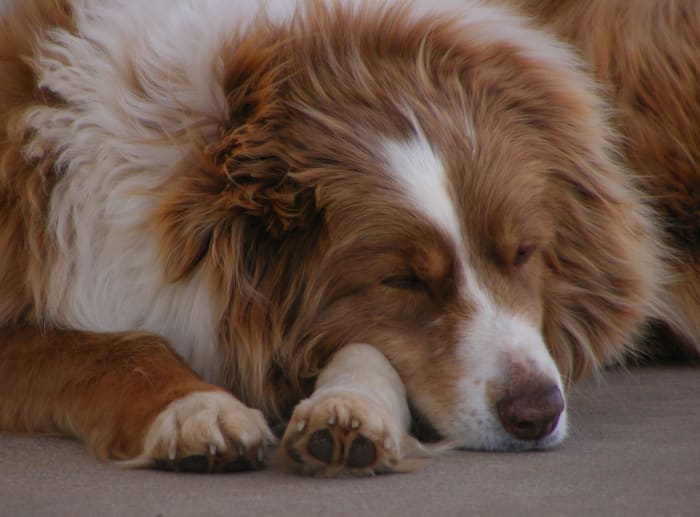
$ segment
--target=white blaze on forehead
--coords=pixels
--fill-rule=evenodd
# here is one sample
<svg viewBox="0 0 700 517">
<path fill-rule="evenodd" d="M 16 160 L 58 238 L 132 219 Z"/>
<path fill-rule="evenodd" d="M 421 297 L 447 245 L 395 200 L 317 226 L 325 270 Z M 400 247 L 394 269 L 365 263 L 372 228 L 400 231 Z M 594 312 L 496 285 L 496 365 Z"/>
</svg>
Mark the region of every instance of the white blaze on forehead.
<svg viewBox="0 0 700 517">
<path fill-rule="evenodd" d="M 433 149 L 423 134 L 419 132 L 412 139 L 401 141 L 389 140 L 384 143 L 384 154 L 389 164 L 391 171 L 397 178 L 406 195 L 414 202 L 418 210 L 454 238 L 456 243 L 461 243 L 461 227 L 450 192 L 450 186 L 443 162 Z"/>
</svg>

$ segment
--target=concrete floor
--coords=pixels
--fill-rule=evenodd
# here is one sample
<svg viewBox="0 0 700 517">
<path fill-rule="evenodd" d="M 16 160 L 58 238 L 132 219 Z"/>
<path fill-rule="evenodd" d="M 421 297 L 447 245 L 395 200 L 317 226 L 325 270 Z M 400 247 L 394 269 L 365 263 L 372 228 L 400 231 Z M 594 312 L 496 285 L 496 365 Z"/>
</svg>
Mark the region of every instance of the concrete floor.
<svg viewBox="0 0 700 517">
<path fill-rule="evenodd" d="M 437 459 L 415 473 L 378 476 L 374 478 L 324 480 L 303 478 L 273 469 L 250 473 L 219 475 L 176 474 L 157 471 L 127 471 L 93 460 L 78 443 L 61 438 L 0 435 L 0 516 L 199 516 L 236 515 L 289 516 L 335 515 L 339 516 L 568 515 L 700 516 L 700 368 L 649 368 L 607 372 L 598 380 L 578 385 L 570 395 L 571 436 L 561 447 L 549 452 L 503 454 L 455 451 Z"/>
</svg>

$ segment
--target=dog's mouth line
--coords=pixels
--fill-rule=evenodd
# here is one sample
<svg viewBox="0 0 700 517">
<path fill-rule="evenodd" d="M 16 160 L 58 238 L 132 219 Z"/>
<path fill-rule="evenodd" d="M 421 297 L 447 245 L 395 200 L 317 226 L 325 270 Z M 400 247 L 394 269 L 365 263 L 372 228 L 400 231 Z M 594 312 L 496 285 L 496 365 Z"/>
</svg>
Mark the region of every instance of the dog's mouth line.
<svg viewBox="0 0 700 517">
<path fill-rule="evenodd" d="M 557 443 L 551 443 L 552 433 L 535 440 L 524 440 L 509 436 L 504 442 L 494 446 L 472 446 L 455 444 L 456 449 L 475 452 L 529 452 L 546 451 L 556 447 Z M 426 416 L 413 404 L 411 400 L 408 400 L 409 409 L 411 417 L 411 421 L 409 433 L 423 443 L 435 443 L 442 442 L 446 443 L 450 440 L 438 431 Z"/>
<path fill-rule="evenodd" d="M 409 433 L 423 443 L 435 443 L 444 441 L 445 437 L 440 434 L 431 423 L 428 418 L 423 415 L 410 400 L 408 401 L 411 418 L 411 423 Z"/>
</svg>

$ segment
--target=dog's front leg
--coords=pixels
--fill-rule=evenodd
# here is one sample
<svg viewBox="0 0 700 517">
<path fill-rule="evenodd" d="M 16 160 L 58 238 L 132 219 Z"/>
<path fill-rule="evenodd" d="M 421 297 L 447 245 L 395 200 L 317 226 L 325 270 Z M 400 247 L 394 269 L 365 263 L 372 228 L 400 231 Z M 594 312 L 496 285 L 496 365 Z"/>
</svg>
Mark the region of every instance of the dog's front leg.
<svg viewBox="0 0 700 517">
<path fill-rule="evenodd" d="M 291 464 L 298 466 L 302 473 L 323 476 L 333 476 L 346 472 L 357 474 L 372 474 L 377 472 L 412 470 L 431 453 L 409 434 L 410 416 L 404 387 L 398 375 L 384 356 L 374 347 L 363 344 L 350 344 L 338 351 L 319 376 L 312 396 L 297 405 L 282 441 L 282 452 Z"/>
<path fill-rule="evenodd" d="M 126 465 L 141 466 L 155 465 L 174 469 L 200 471 L 237 470 L 261 465 L 267 448 L 273 440 L 262 414 L 244 405 L 228 393 L 201 380 L 168 345 L 162 337 L 137 332 L 108 334 L 24 328 L 0 331 L 0 430 L 66 433 L 83 440 L 95 454 L 104 459 L 126 460 Z"/>
</svg>

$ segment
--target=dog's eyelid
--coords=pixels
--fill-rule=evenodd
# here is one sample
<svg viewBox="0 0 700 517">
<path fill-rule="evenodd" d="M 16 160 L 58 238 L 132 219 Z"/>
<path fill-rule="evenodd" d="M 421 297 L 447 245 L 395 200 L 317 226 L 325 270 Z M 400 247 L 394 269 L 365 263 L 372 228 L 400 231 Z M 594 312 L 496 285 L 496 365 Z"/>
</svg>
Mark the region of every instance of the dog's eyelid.
<svg viewBox="0 0 700 517">
<path fill-rule="evenodd" d="M 537 249 L 537 245 L 534 243 L 529 243 L 525 242 L 520 244 L 516 250 L 513 259 L 513 267 L 518 268 L 524 266 L 532 257 Z"/>
<path fill-rule="evenodd" d="M 429 292 L 429 288 L 427 284 L 416 275 L 413 273 L 407 273 L 403 274 L 398 274 L 386 277 L 381 282 L 382 285 L 392 288 L 420 292 Z"/>
</svg>

